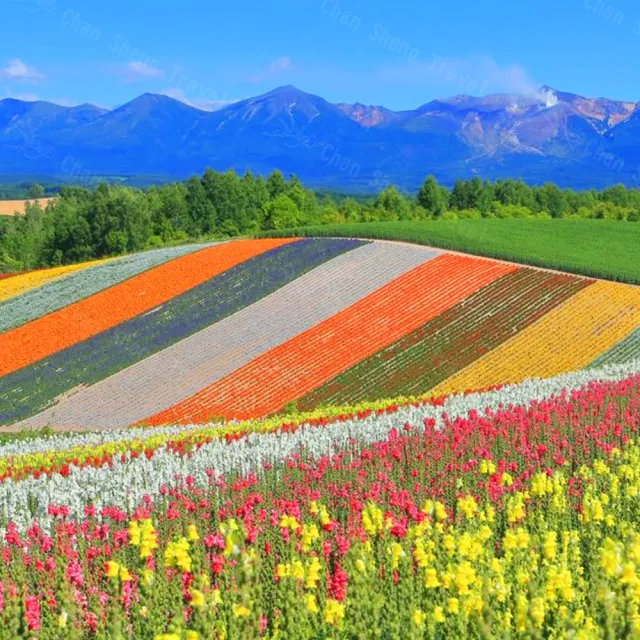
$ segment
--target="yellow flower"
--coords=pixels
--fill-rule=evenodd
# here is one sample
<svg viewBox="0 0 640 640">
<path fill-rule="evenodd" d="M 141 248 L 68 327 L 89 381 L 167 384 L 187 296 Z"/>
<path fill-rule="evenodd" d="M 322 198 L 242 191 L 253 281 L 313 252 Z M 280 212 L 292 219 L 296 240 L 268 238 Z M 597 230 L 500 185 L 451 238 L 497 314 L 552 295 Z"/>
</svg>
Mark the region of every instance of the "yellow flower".
<svg viewBox="0 0 640 640">
<path fill-rule="evenodd" d="M 503 547 L 505 551 L 508 551 L 516 549 L 518 545 L 518 540 L 516 535 L 512 529 L 508 529 L 505 533 L 503 540 Z"/>
<path fill-rule="evenodd" d="M 140 616 L 144 618 L 146 618 L 148 615 L 148 608 L 145 604 L 145 606 L 142 606 L 140 610 Z"/>
<path fill-rule="evenodd" d="M 394 542 L 389 546 L 388 550 L 391 556 L 392 560 L 392 569 L 397 569 L 399 565 L 399 560 L 404 554 L 402 547 L 399 543 Z"/>
<path fill-rule="evenodd" d="M 234 617 L 238 618 L 242 617 L 246 617 L 250 614 L 250 610 L 244 605 L 240 604 L 240 605 L 237 604 L 233 606 L 233 613 Z"/>
<path fill-rule="evenodd" d="M 121 566 L 119 574 L 119 577 L 122 582 L 128 582 L 132 581 L 132 577 L 130 574 L 129 570 L 125 567 Z"/>
<path fill-rule="evenodd" d="M 304 568 L 302 564 L 299 560 L 295 560 L 292 564 L 292 568 L 291 571 L 292 575 L 295 579 L 300 580 L 304 579 Z"/>
<path fill-rule="evenodd" d="M 441 521 L 445 520 L 447 517 L 447 515 L 445 507 L 441 502 L 437 501 L 436 501 L 434 510 L 435 514 L 436 520 Z"/>
<path fill-rule="evenodd" d="M 366 566 L 363 560 L 361 559 L 357 559 L 355 563 L 356 568 L 361 572 L 365 572 L 366 568 Z"/>
<path fill-rule="evenodd" d="M 557 536 L 556 532 L 547 532 L 545 535 L 543 545 L 543 553 L 545 558 L 551 561 L 555 558 L 557 546 Z"/>
<path fill-rule="evenodd" d="M 478 533 L 478 536 L 481 541 L 484 542 L 490 538 L 494 534 L 489 526 L 485 524 L 481 528 Z"/>
<path fill-rule="evenodd" d="M 480 463 L 479 468 L 479 472 L 484 475 L 490 475 L 496 472 L 496 467 L 492 460 L 484 459 Z"/>
<path fill-rule="evenodd" d="M 545 617 L 545 613 L 544 600 L 539 597 L 532 599 L 530 609 L 531 617 L 535 623 L 536 627 L 541 628 L 543 625 Z"/>
<path fill-rule="evenodd" d="M 198 590 L 192 589 L 190 592 L 191 597 L 190 604 L 192 607 L 201 608 L 205 606 L 206 602 L 204 594 Z"/>
<path fill-rule="evenodd" d="M 436 588 L 440 586 L 440 583 L 437 576 L 437 572 L 435 568 L 427 568 L 425 572 L 425 579 L 424 584 L 426 588 Z"/>
<path fill-rule="evenodd" d="M 327 507 L 321 506 L 320 511 L 319 517 L 320 523 L 324 526 L 329 525 L 331 521 L 331 519 L 326 508 Z"/>
<path fill-rule="evenodd" d="M 458 499 L 457 505 L 460 512 L 468 519 L 472 519 L 475 515 L 477 513 L 478 507 L 474 497 L 469 495 L 463 498 Z"/>
<path fill-rule="evenodd" d="M 457 613 L 459 610 L 459 600 L 456 598 L 449 598 L 447 601 L 447 610 L 451 613 Z"/>
<path fill-rule="evenodd" d="M 605 573 L 609 577 L 614 577 L 618 575 L 622 572 L 622 568 L 620 560 L 621 556 L 621 549 L 620 545 L 616 544 L 611 538 L 607 538 L 604 543 L 600 551 L 601 557 L 601 565 Z"/>
<path fill-rule="evenodd" d="M 152 523 L 149 519 L 145 519 L 140 527 L 140 558 L 146 558 L 152 556 L 153 550 L 157 548 L 157 535 Z"/>
<path fill-rule="evenodd" d="M 423 611 L 419 609 L 414 609 L 412 616 L 412 621 L 415 626 L 419 628 L 423 626 L 426 616 L 426 615 Z"/>
<path fill-rule="evenodd" d="M 195 524 L 189 524 L 187 528 L 187 539 L 190 541 L 197 541 L 199 538 L 199 536 L 197 528 Z"/>
<path fill-rule="evenodd" d="M 523 528 L 519 527 L 516 532 L 518 545 L 518 549 L 526 549 L 529 544 L 529 534 Z"/>
<path fill-rule="evenodd" d="M 154 639 L 155 640 L 181 640 L 180 636 L 178 634 L 174 633 L 170 633 L 168 634 L 164 634 L 156 635 Z"/>
<path fill-rule="evenodd" d="M 329 599 L 325 601 L 324 616 L 325 622 L 328 624 L 337 626 L 344 619 L 345 611 L 345 605 L 333 599 Z"/>
<path fill-rule="evenodd" d="M 191 559 L 188 553 L 189 547 L 189 541 L 183 537 L 176 542 L 172 542 L 168 544 L 164 555 L 166 567 L 178 567 L 184 571 L 190 572 L 192 563 Z"/>
<path fill-rule="evenodd" d="M 307 594 L 305 597 L 305 606 L 308 612 L 313 613 L 317 613 L 318 609 L 315 597 L 311 594 Z"/>
<path fill-rule="evenodd" d="M 214 589 L 212 592 L 212 599 L 214 604 L 217 605 L 222 603 L 221 593 L 220 593 L 219 589 Z"/>
<path fill-rule="evenodd" d="M 320 578 L 320 573 L 321 565 L 317 557 L 313 557 L 307 569 L 305 587 L 309 589 L 314 589 L 316 586 Z"/>
<path fill-rule="evenodd" d="M 60 628 L 65 628 L 67 624 L 68 616 L 68 612 L 64 611 L 58 616 L 57 621 L 57 626 Z"/>
<path fill-rule="evenodd" d="M 199 640 L 200 637 L 198 632 L 191 630 L 187 630 L 185 633 L 185 640 Z"/>
<path fill-rule="evenodd" d="M 296 531 L 300 526 L 295 517 L 287 515 L 288 514 L 283 514 L 280 519 L 279 526 L 284 529 L 288 529 L 292 531 Z"/>
<path fill-rule="evenodd" d="M 141 534 L 138 522 L 134 520 L 129 522 L 128 531 L 129 539 L 129 543 L 134 546 L 138 546 L 140 544 Z"/>
<path fill-rule="evenodd" d="M 289 577 L 291 573 L 291 568 L 290 564 L 278 563 L 276 570 L 276 574 L 278 578 L 282 578 Z"/>
<path fill-rule="evenodd" d="M 626 584 L 638 584 L 638 578 L 636 573 L 634 564 L 632 562 L 628 562 L 623 566 L 622 573 L 620 579 L 621 583 Z"/>
<path fill-rule="evenodd" d="M 513 477 L 508 473 L 504 472 L 501 477 L 501 481 L 500 481 L 503 486 L 508 487 L 512 485 L 513 483 Z"/>
<path fill-rule="evenodd" d="M 301 547 L 302 551 L 308 551 L 315 540 L 319 539 L 320 536 L 318 528 L 315 524 L 306 524 L 302 526 L 301 537 Z"/>
<path fill-rule="evenodd" d="M 117 578 L 119 574 L 120 570 L 120 566 L 117 562 L 113 561 L 107 561 L 105 567 L 105 571 L 108 578 Z"/>
<path fill-rule="evenodd" d="M 457 568 L 455 578 L 456 586 L 458 590 L 458 594 L 463 595 L 469 593 L 469 586 L 472 585 L 476 577 L 475 571 L 472 566 L 468 561 L 463 561 Z"/>
<path fill-rule="evenodd" d="M 445 622 L 445 618 L 443 610 L 444 609 L 440 606 L 436 606 L 434 609 L 433 613 L 434 621 L 437 623 L 441 623 Z"/>
</svg>

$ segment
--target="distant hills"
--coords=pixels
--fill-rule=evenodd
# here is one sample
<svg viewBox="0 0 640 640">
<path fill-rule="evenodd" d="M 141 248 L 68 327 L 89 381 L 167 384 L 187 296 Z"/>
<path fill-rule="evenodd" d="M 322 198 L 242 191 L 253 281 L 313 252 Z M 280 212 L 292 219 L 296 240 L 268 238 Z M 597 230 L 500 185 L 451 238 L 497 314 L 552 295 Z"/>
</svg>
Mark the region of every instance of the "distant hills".
<svg viewBox="0 0 640 640">
<path fill-rule="evenodd" d="M 629 186 L 640 186 L 640 103 L 588 98 L 544 86 L 531 96 L 500 94 L 477 97 L 462 95 L 429 102 L 413 110 L 397 112 L 381 106 L 334 104 L 289 85 L 233 104 L 214 112 L 205 112 L 163 95 L 145 94 L 111 111 L 88 105 L 65 107 L 45 102 L 25 102 L 14 99 L 0 100 L 0 177 L 35 175 L 55 177 L 73 181 L 89 176 L 159 176 L 182 179 L 209 166 L 218 170 L 231 168 L 266 173 L 276 168 L 286 173 L 294 172 L 310 185 L 364 191 L 377 190 L 389 181 L 408 189 L 415 189 L 429 172 L 448 185 L 458 177 L 521 178 L 531 183 L 550 181 L 572 188 L 600 187 L 621 182 Z"/>
</svg>

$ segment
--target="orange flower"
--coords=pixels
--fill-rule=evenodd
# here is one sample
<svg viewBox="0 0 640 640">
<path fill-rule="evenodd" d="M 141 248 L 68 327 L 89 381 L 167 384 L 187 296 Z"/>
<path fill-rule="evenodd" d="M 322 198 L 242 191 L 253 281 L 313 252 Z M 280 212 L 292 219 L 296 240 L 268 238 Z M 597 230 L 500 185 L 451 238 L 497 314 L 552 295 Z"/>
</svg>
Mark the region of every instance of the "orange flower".
<svg viewBox="0 0 640 640">
<path fill-rule="evenodd" d="M 425 323 L 499 277 L 516 270 L 515 266 L 488 260 L 450 254 L 445 254 L 418 266 L 328 319 L 262 355 L 183 402 L 144 421 L 148 424 L 160 425 L 170 422 L 206 422 L 214 416 L 243 419 L 260 417 L 279 410 L 289 401 L 300 397 L 339 373 Z"/>
<path fill-rule="evenodd" d="M 292 239 L 264 239 L 260 240 L 243 240 L 216 245 L 175 259 L 151 269 L 108 289 L 0 335 L 0 377 L 24 367 L 146 312 L 191 289 L 234 266 L 273 248 L 292 242 Z"/>
</svg>

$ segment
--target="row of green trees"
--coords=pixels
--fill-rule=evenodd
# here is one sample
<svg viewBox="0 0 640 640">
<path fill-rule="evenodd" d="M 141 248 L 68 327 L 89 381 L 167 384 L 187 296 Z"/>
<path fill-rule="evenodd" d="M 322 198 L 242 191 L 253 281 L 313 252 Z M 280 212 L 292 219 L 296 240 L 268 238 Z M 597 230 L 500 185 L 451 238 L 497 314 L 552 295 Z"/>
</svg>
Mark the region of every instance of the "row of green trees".
<svg viewBox="0 0 640 640">
<path fill-rule="evenodd" d="M 560 217 L 573 216 L 637 221 L 640 217 L 640 192 L 619 186 L 601 191 L 574 192 L 549 184 L 532 188 L 519 181 L 507 180 L 491 183 L 477 179 L 456 182 L 451 190 L 444 188 L 430 175 L 415 196 L 406 195 L 389 185 L 374 197 L 361 199 L 319 194 L 305 188 L 294 175 L 287 179 L 277 170 L 266 178 L 248 173 L 241 177 L 232 171 L 221 173 L 208 170 L 201 176 L 194 176 L 186 182 L 153 187 L 143 190 L 124 186 L 101 184 L 94 189 L 71 186 L 61 187 L 58 197 L 43 211 L 35 204 L 28 205 L 24 216 L 0 220 L 0 270 L 23 270 L 87 260 L 197 239 L 251 234 L 264 230 L 292 228 L 301 225 L 349 222 L 496 217 Z"/>
<path fill-rule="evenodd" d="M 640 190 L 628 189 L 620 184 L 600 191 L 592 190 L 578 192 L 568 189 L 562 189 L 551 183 L 531 187 L 519 180 L 500 180 L 493 183 L 476 178 L 456 181 L 451 191 L 438 185 L 434 177 L 429 175 L 417 194 L 416 204 L 424 209 L 429 217 L 471 218 L 492 217 L 510 218 L 537 216 L 556 218 L 573 217 L 639 221 L 640 217 Z"/>
</svg>

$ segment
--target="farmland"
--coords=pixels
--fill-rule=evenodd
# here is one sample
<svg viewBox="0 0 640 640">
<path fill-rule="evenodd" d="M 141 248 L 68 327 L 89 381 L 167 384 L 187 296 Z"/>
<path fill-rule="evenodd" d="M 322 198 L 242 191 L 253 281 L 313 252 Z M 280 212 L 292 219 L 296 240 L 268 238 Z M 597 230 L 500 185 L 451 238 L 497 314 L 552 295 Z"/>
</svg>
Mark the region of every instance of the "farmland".
<svg viewBox="0 0 640 640">
<path fill-rule="evenodd" d="M 640 289 L 631 285 L 601 281 L 412 245 L 351 239 L 274 238 L 160 249 L 131 256 L 18 275 L 0 281 L 0 423 L 18 428 L 116 429 L 130 425 L 204 424 L 214 420 L 256 419 L 296 409 L 303 411 L 395 399 L 436 397 L 616 363 L 625 363 L 640 357 L 637 335 L 640 324 Z"/>
<path fill-rule="evenodd" d="M 195 640 L 206 638 L 375 638 L 378 631 L 401 638 L 490 637 L 598 637 L 602 628 L 617 638 L 640 633 L 640 535 L 636 528 L 640 490 L 640 287 L 413 244 L 366 239 L 287 236 L 185 245 L 9 276 L 0 280 L 0 422 L 6 437 L 0 445 L 0 637 Z"/>
<path fill-rule="evenodd" d="M 36 200 L 0 200 L 0 215 L 7 216 L 11 216 L 17 213 L 20 214 L 24 214 L 26 202 L 37 202 L 44 211 L 48 203 L 54 198 L 41 198 Z"/>
<path fill-rule="evenodd" d="M 639 490 L 637 433 L 640 392 L 637 361 L 428 403 L 360 406 L 351 413 L 304 415 L 224 426 L 135 429 L 20 441 L 0 446 L 0 513 L 7 524 L 2 544 L 3 637 L 18 637 L 21 629 L 36 637 L 65 637 L 188 638 L 215 637 L 352 638 L 374 638 L 376 628 L 405 630 L 403 637 L 435 638 L 509 631 L 515 637 L 542 637 L 560 629 L 565 636 L 598 637 L 594 630 L 608 628 L 616 638 L 637 627 L 638 538 L 634 531 Z"/>
<path fill-rule="evenodd" d="M 551 220 L 521 219 L 489 220 L 437 220 L 393 222 L 353 223 L 296 228 L 264 234 L 269 236 L 288 235 L 327 237 L 354 237 L 403 241 L 554 269 L 594 277 L 640 284 L 640 224 L 619 225 L 616 221 L 568 219 Z"/>
</svg>

